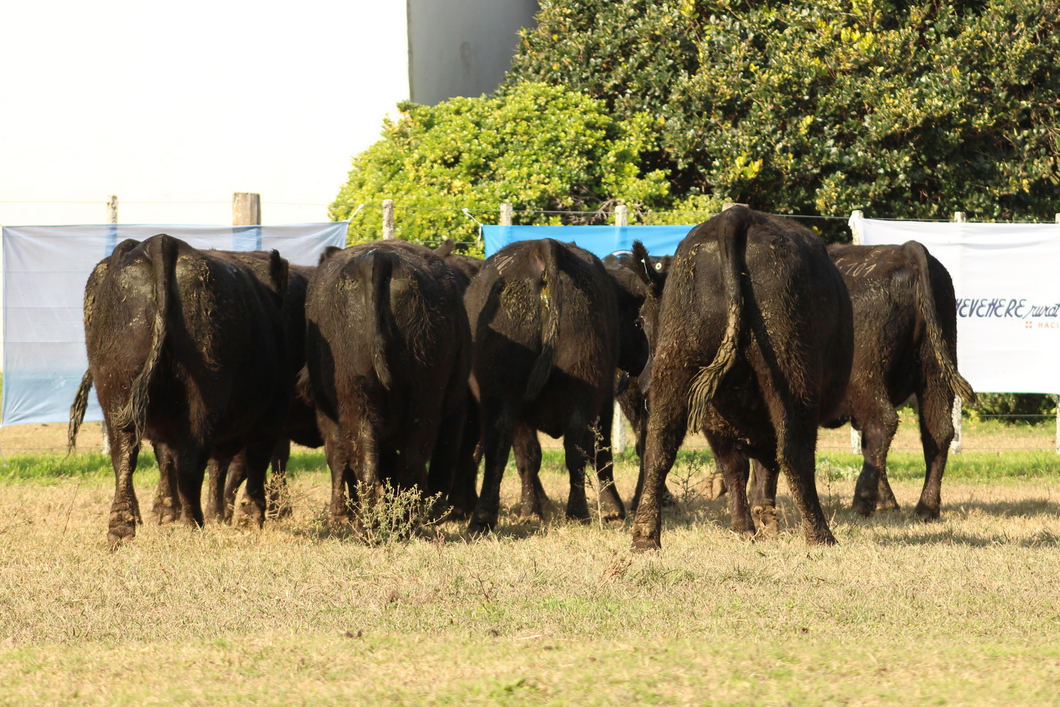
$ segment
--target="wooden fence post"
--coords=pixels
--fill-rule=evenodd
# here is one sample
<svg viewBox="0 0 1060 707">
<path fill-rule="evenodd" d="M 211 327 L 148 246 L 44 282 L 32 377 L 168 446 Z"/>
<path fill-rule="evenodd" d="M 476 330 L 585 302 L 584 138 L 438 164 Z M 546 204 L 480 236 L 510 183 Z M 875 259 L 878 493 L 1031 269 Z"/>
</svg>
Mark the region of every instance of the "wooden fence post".
<svg viewBox="0 0 1060 707">
<path fill-rule="evenodd" d="M 616 399 L 613 408 L 612 435 L 611 444 L 613 453 L 624 453 L 626 448 L 625 419 L 620 406 Z M 624 227 L 628 226 L 628 207 L 623 203 L 619 203 L 615 209 L 615 227 Z"/>
<path fill-rule="evenodd" d="M 233 194 L 233 225 L 261 225 L 261 215 L 260 194 L 254 193 L 245 193 L 237 192 Z"/>
<path fill-rule="evenodd" d="M 500 205 L 499 225 L 504 226 L 511 226 L 513 219 L 513 203 L 505 202 Z"/>
<path fill-rule="evenodd" d="M 108 224 L 113 225 L 118 225 L 118 195 L 109 195 L 107 204 Z M 102 437 L 101 450 L 103 454 L 110 454 L 110 442 L 105 421 L 102 425 Z"/>
<path fill-rule="evenodd" d="M 383 220 L 383 239 L 388 240 L 396 238 L 395 237 L 394 200 L 387 199 L 382 202 Z"/>
</svg>

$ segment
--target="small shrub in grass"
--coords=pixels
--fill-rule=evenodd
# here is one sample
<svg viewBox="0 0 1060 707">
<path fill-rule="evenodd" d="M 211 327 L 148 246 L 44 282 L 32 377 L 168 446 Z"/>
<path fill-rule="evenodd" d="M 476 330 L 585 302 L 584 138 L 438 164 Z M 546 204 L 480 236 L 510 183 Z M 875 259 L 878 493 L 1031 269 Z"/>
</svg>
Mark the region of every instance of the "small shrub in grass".
<svg viewBox="0 0 1060 707">
<path fill-rule="evenodd" d="M 822 458 L 817 460 L 816 471 L 816 475 L 817 479 L 832 482 L 836 482 L 857 479 L 861 472 L 861 468 L 857 466 L 838 464 L 827 458 Z"/>
<path fill-rule="evenodd" d="M 350 508 L 358 531 L 357 538 L 366 545 L 376 547 L 407 541 L 421 528 L 432 523 L 433 512 L 441 501 L 440 495 L 425 496 L 417 489 L 401 489 L 386 481 L 377 487 L 357 482 L 357 502 L 351 502 Z"/>
<path fill-rule="evenodd" d="M 713 475 L 713 467 L 706 455 L 693 453 L 687 456 L 683 464 L 675 464 L 668 475 L 668 486 L 674 495 L 674 499 L 680 509 L 686 514 L 690 512 L 692 504 L 704 497 L 704 484 L 711 482 Z M 713 498 L 712 491 L 709 487 L 706 494 Z"/>
</svg>

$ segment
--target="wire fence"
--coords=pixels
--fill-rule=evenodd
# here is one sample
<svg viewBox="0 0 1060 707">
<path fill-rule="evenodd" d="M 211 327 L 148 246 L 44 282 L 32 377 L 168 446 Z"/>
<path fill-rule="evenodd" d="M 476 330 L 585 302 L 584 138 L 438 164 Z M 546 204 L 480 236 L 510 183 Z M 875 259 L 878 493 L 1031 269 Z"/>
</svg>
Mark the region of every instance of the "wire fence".
<svg viewBox="0 0 1060 707">
<path fill-rule="evenodd" d="M 1056 452 L 1056 416 L 1046 414 L 1022 415 L 976 415 L 964 419 L 962 437 L 963 453 L 990 453 L 1024 451 Z M 67 454 L 66 437 L 67 427 L 65 423 L 19 425 L 0 428 L 0 455 L 7 457 L 27 455 Z M 917 413 L 903 411 L 899 416 L 899 428 L 889 449 L 893 452 L 922 452 Z M 855 452 L 849 425 L 834 429 L 819 430 L 818 452 Z M 104 450 L 101 423 L 85 423 L 78 438 L 76 453 L 97 453 Z M 701 435 L 689 435 L 684 444 L 690 448 L 707 448 L 706 440 Z M 543 448 L 562 448 L 562 442 L 546 436 L 540 436 Z M 627 429 L 627 440 L 632 440 L 631 431 Z M 1016 418 L 1021 422 L 1010 422 Z"/>
<path fill-rule="evenodd" d="M 963 446 L 968 451 L 1057 450 L 1056 416 L 1049 414 L 978 414 L 973 412 L 964 419 Z M 362 204 L 351 214 L 351 218 L 364 218 L 367 212 L 380 212 L 384 216 L 382 237 L 386 235 L 387 213 L 444 212 L 463 215 L 481 225 L 485 222 L 502 225 L 506 214 L 513 214 L 569 217 L 573 220 L 610 220 L 618 218 L 619 201 L 608 202 L 602 208 L 573 210 L 541 209 L 516 209 L 510 204 L 498 204 L 496 208 L 450 206 L 406 206 L 387 200 L 379 204 Z M 65 424 L 57 423 L 52 425 L 21 426 L 0 428 L 0 455 L 66 453 Z M 0 205 L 67 206 L 100 206 L 101 222 L 117 223 L 117 196 L 104 200 L 0 200 Z M 891 447 L 893 451 L 921 450 L 915 413 L 902 413 L 900 429 Z M 216 200 L 134 200 L 121 203 L 125 206 L 200 206 L 221 207 L 235 202 Z M 821 430 L 819 449 L 851 449 L 848 427 L 839 431 Z M 718 213 L 713 211 L 640 211 L 629 214 L 642 220 L 654 217 L 693 217 L 700 220 Z M 788 218 L 840 222 L 847 222 L 849 215 L 779 214 Z M 273 206 L 327 208 L 328 204 L 303 202 L 262 201 L 263 208 Z M 100 444 L 86 442 L 93 434 L 90 427 L 82 433 L 81 451 L 102 449 L 102 434 L 97 430 L 94 435 Z M 446 242 L 444 238 L 406 239 L 426 246 L 436 246 Z M 878 219 L 945 223 L 947 219 L 914 219 L 873 216 Z M 991 426 L 989 430 L 976 430 L 978 421 Z M 547 445 L 552 442 L 546 438 L 542 441 Z M 394 235 L 392 218 L 390 235 Z"/>
</svg>

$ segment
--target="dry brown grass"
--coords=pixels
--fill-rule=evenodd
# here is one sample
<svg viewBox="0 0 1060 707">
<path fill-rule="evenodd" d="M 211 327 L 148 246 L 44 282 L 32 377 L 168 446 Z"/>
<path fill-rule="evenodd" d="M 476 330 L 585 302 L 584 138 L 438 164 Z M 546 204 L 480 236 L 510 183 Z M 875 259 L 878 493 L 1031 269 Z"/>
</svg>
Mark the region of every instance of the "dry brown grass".
<svg viewBox="0 0 1060 707">
<path fill-rule="evenodd" d="M 846 511 L 851 482 L 835 479 L 819 485 L 839 547 L 807 549 L 786 496 L 781 498 L 785 532 L 777 539 L 752 543 L 729 534 L 724 502 L 707 500 L 700 492 L 707 468 L 684 468 L 671 477 L 682 503 L 667 515 L 662 553 L 631 555 L 627 527 L 567 524 L 558 505 L 544 526 L 517 523 L 515 473 L 506 477 L 502 524 L 495 536 L 470 542 L 459 524 L 446 524 L 411 542 L 368 548 L 320 519 L 328 487 L 324 473 L 305 473 L 293 480 L 294 517 L 259 530 L 211 525 L 201 528 L 143 526 L 136 540 L 114 554 L 107 550 L 104 529 L 113 486 L 100 477 L 0 482 L 0 704 L 333 704 L 398 703 L 600 704 L 653 702 L 669 704 L 1056 704 L 1060 667 L 1060 484 L 1054 479 L 950 482 L 944 487 L 944 521 L 924 526 L 904 511 L 864 521 Z M 565 499 L 566 478 L 553 467 L 543 478 L 553 500 Z M 895 490 L 906 509 L 914 505 L 920 484 L 900 481 Z M 137 473 L 141 504 L 150 500 L 151 471 Z M 624 464 L 616 474 L 626 497 L 636 470 Z"/>
</svg>

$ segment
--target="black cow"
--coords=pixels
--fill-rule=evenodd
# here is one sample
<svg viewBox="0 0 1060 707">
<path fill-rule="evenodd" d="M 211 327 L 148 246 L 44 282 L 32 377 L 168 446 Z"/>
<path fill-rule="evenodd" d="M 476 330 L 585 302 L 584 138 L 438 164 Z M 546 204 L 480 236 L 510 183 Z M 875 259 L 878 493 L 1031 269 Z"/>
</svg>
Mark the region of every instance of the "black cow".
<svg viewBox="0 0 1060 707">
<path fill-rule="evenodd" d="M 356 501 L 358 481 L 375 495 L 385 479 L 399 487 L 445 494 L 449 491 L 463 424 L 470 359 L 470 334 L 462 300 L 461 275 L 431 250 L 399 241 L 383 241 L 342 249 L 328 249 L 309 283 L 306 305 L 308 378 L 332 476 L 331 514 L 337 521 L 350 518 L 346 491 Z"/>
<path fill-rule="evenodd" d="M 849 288 L 854 313 L 855 329 L 854 362 L 847 395 L 835 424 L 848 420 L 862 432 L 864 465 L 856 486 L 852 508 L 865 516 L 877 509 L 898 508 L 886 476 L 886 457 L 899 422 L 895 409 L 914 394 L 918 401 L 920 431 L 926 465 L 925 483 L 915 513 L 924 520 L 939 519 L 941 482 L 954 432 L 952 417 L 954 395 L 973 403 L 976 397 L 969 383 L 957 372 L 957 335 L 955 294 L 949 272 L 920 243 L 910 241 L 901 246 L 870 246 L 832 245 L 827 249 Z"/>
<path fill-rule="evenodd" d="M 453 483 L 448 496 L 451 518 L 470 518 L 477 503 L 477 475 L 482 456 L 482 448 L 479 429 L 479 410 L 477 402 L 469 388 L 466 405 L 465 425 L 461 437 L 461 446 L 458 453 Z M 462 273 L 466 279 L 464 290 L 474 280 L 485 264 L 483 259 L 468 256 L 456 251 L 456 242 L 452 239 L 448 239 L 434 251 L 451 266 Z"/>
<path fill-rule="evenodd" d="M 288 265 L 275 251 L 265 259 L 249 259 L 233 253 L 196 250 L 181 240 L 162 234 L 139 243 L 127 239 L 96 267 L 86 284 L 84 315 L 89 366 L 71 411 L 71 442 L 76 437 L 91 385 L 95 384 L 105 420 L 116 478 L 116 489 L 110 516 L 108 537 L 112 548 L 133 537 L 141 516 L 131 480 L 143 438 L 166 445 L 176 471 L 176 489 L 186 523 L 203 523 L 200 495 L 204 470 L 210 456 L 228 460 L 245 448 L 250 516 L 260 524 L 265 514 L 264 475 L 289 407 L 291 377 L 281 308 L 287 285 Z"/>
<path fill-rule="evenodd" d="M 290 406 L 282 435 L 272 456 L 272 492 L 269 499 L 269 510 L 279 517 L 290 514 L 290 507 L 285 502 L 286 474 L 292 442 L 306 447 L 317 448 L 324 444 L 317 425 L 315 410 L 303 391 L 292 390 Z M 287 293 L 283 307 L 290 367 L 294 378 L 305 365 L 305 339 L 306 333 L 305 301 L 308 282 L 317 268 L 309 266 L 290 265 Z M 245 460 L 243 455 L 237 455 L 226 470 L 220 468 L 218 463 L 212 461 L 209 468 L 212 503 L 218 516 L 229 522 L 233 513 L 236 494 L 245 477 Z M 250 257 L 263 257 L 264 253 L 253 253 Z"/>
<path fill-rule="evenodd" d="M 597 439 L 610 440 L 616 367 L 620 364 L 620 323 L 614 283 L 597 257 L 580 248 L 548 239 L 513 243 L 490 257 L 464 297 L 474 337 L 472 387 L 479 404 L 485 463 L 482 490 L 468 529 L 475 534 L 495 528 L 498 516 L 500 483 L 509 453 L 514 443 L 522 482 L 522 515 L 540 518 L 543 495 L 536 475 L 541 459 L 535 431 L 539 430 L 557 438 L 562 435 L 570 481 L 567 516 L 586 521 L 589 516 L 584 484 L 584 467 L 594 456 L 606 518 L 624 518 L 624 506 L 614 486 L 609 446 L 597 446 Z"/>
<path fill-rule="evenodd" d="M 864 246 L 834 245 L 827 247 L 849 290 L 854 314 L 855 345 L 852 370 L 845 400 L 825 426 L 836 427 L 849 421 L 863 433 L 863 468 L 855 487 L 852 509 L 863 515 L 899 507 L 886 477 L 886 458 L 899 422 L 895 407 L 916 395 L 926 472 L 922 493 L 914 512 L 925 521 L 936 520 L 940 515 L 941 483 L 954 430 L 952 420 L 954 395 L 973 402 L 976 394 L 956 369 L 956 304 L 952 281 L 944 266 L 920 244 L 912 240 L 903 245 Z M 771 503 L 768 497 L 776 489 L 756 466 L 755 508 Z"/>
<path fill-rule="evenodd" d="M 645 377 L 650 376 L 649 413 L 643 462 L 644 480 L 633 529 L 634 550 L 660 548 L 661 498 L 665 479 L 688 428 L 704 432 L 729 485 L 733 530 L 751 535 L 755 527 L 746 499 L 747 468 L 740 465 L 743 453 L 762 462 L 771 472 L 783 471 L 802 515 L 807 542 L 832 545 L 835 541 L 822 512 L 814 480 L 817 424 L 833 415 L 847 387 L 853 348 L 852 314 L 848 291 L 821 242 L 811 231 L 784 219 L 735 206 L 693 229 L 681 243 L 670 268 L 664 289 L 649 268 L 636 268 L 654 288 L 644 307 L 646 330 L 654 349 Z M 648 257 L 641 244 L 636 244 L 638 260 Z"/>
<path fill-rule="evenodd" d="M 621 288 L 632 305 L 636 306 L 638 315 L 645 300 L 651 293 L 651 289 L 645 279 L 636 273 L 639 268 L 647 267 L 655 272 L 651 279 L 661 287 L 664 283 L 673 256 L 648 256 L 643 262 L 636 259 L 631 252 L 622 251 L 608 256 L 603 260 L 609 272 L 621 284 Z M 643 447 L 647 418 L 647 401 L 639 379 L 640 370 L 629 371 L 632 375 L 622 391 L 616 395 L 616 399 L 624 415 L 629 422 L 634 433 L 636 453 L 639 459 L 643 457 Z M 672 502 L 672 496 L 668 491 L 664 493 Z M 646 341 L 641 330 L 641 340 Z M 640 325 L 640 317 L 638 317 L 638 329 Z"/>
</svg>

